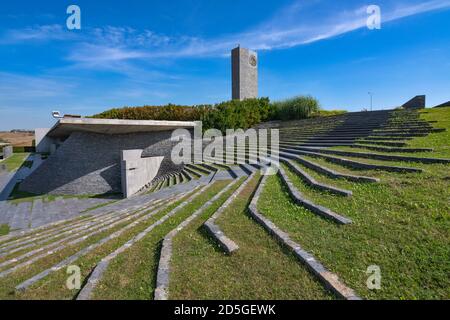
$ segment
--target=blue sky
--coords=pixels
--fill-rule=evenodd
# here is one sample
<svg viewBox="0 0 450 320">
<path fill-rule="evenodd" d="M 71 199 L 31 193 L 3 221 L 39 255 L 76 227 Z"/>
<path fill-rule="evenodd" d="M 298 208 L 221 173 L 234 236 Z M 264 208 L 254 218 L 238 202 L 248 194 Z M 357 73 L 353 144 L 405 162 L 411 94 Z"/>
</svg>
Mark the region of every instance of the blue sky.
<svg viewBox="0 0 450 320">
<path fill-rule="evenodd" d="M 368 91 L 374 92 L 374 108 L 385 108 L 401 104 L 416 94 L 427 94 L 429 106 L 450 100 L 450 0 L 376 0 L 369 2 L 354 0 L 345 1 L 317 0 L 246 0 L 98 1 L 73 0 L 69 1 L 16 1 L 2 2 L 0 9 L 0 129 L 47 127 L 52 124 L 51 110 L 59 110 L 64 113 L 90 115 L 112 107 L 142 105 L 215 103 L 229 99 L 231 94 L 231 74 L 229 52 L 237 43 L 258 51 L 260 95 L 276 100 L 301 94 L 310 94 L 318 98 L 325 109 L 337 108 L 357 111 L 369 105 Z M 66 26 L 66 9 L 71 3 L 81 7 L 81 30 L 68 30 Z M 370 30 L 366 27 L 367 5 L 381 6 L 382 30 Z"/>
</svg>

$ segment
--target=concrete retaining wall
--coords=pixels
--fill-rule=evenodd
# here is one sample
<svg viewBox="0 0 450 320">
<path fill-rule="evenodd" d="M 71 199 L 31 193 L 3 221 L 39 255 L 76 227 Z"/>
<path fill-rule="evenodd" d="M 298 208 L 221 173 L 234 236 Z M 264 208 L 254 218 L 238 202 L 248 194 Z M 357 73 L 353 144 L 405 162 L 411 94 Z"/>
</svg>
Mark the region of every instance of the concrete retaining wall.
<svg viewBox="0 0 450 320">
<path fill-rule="evenodd" d="M 156 177 L 164 158 L 163 156 L 157 157 L 142 158 L 142 148 L 137 150 L 126 150 L 122 151 L 121 172 L 122 194 L 127 198 L 136 193 Z"/>
<path fill-rule="evenodd" d="M 53 143 L 52 139 L 46 136 L 50 128 L 39 128 L 35 129 L 35 138 L 36 152 L 41 153 L 50 153 L 51 149 L 51 146 Z"/>
<path fill-rule="evenodd" d="M 75 132 L 35 171 L 21 184 L 20 190 L 38 194 L 77 195 L 89 194 L 122 193 L 121 180 L 121 150 L 143 149 L 142 157 L 164 157 L 156 177 L 164 175 L 165 173 L 182 170 L 182 165 L 174 165 L 170 159 L 171 148 L 175 143 L 170 141 L 172 131 L 165 131 L 161 132 L 137 133 L 131 134 L 115 135 Z"/>
<path fill-rule="evenodd" d="M 13 153 L 13 147 L 11 146 L 5 146 L 4 148 L 3 146 L 2 157 L 4 159 L 6 159 L 10 157 Z"/>
</svg>

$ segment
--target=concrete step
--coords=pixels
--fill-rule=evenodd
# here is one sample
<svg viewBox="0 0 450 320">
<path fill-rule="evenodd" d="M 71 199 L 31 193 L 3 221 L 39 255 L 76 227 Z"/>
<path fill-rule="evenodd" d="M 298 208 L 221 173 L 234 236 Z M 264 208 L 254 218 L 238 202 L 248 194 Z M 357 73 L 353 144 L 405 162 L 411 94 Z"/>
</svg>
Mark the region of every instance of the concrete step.
<svg viewBox="0 0 450 320">
<path fill-rule="evenodd" d="M 354 175 L 345 174 L 316 163 L 314 161 L 310 161 L 300 156 L 295 154 L 282 151 L 280 154 L 280 158 L 283 157 L 283 158 L 292 159 L 300 163 L 306 167 L 315 171 L 321 174 L 323 174 L 334 179 L 338 179 L 342 178 L 349 181 L 358 182 L 362 182 L 375 183 L 381 181 L 377 178 Z"/>
<path fill-rule="evenodd" d="M 388 155 L 371 153 L 361 152 L 342 151 L 336 150 L 314 149 L 313 151 L 317 153 L 328 154 L 342 156 L 346 156 L 369 159 L 385 161 L 395 161 L 414 162 L 430 164 L 450 164 L 450 159 L 432 158 L 418 157 L 414 157 L 399 155 Z"/>
<path fill-rule="evenodd" d="M 352 143 L 345 142 L 339 143 L 323 143 L 317 142 L 319 143 L 296 143 L 295 145 L 301 146 L 320 147 L 328 147 L 345 146 L 351 146 L 354 144 Z M 280 142 L 280 145 L 289 144 L 289 145 L 291 144 L 287 143 Z"/>
<path fill-rule="evenodd" d="M 10 218 L 9 225 L 12 230 L 24 229 L 28 228 L 30 224 L 31 212 L 31 207 L 32 203 L 30 202 L 22 202 L 24 203 L 19 203 L 16 207 L 13 214 Z"/>
<path fill-rule="evenodd" d="M 334 156 L 328 155 L 321 153 L 313 151 L 308 151 L 291 148 L 280 148 L 280 150 L 286 152 L 296 154 L 322 158 L 328 161 L 338 164 L 356 169 L 371 170 L 380 170 L 389 172 L 408 173 L 420 173 L 424 170 L 417 168 L 396 166 L 372 164 L 363 162 L 356 160 L 351 160 Z"/>
<path fill-rule="evenodd" d="M 391 147 L 375 146 L 371 146 L 363 144 L 356 144 L 350 147 L 355 148 L 362 148 L 375 151 L 381 152 L 392 153 L 396 152 L 401 153 L 414 153 L 427 152 L 431 152 L 435 150 L 428 148 L 405 148 Z"/>
<path fill-rule="evenodd" d="M 382 141 L 374 141 L 368 140 L 370 141 L 364 140 L 359 140 L 357 143 L 368 145 L 381 145 L 395 147 L 403 147 L 407 146 L 407 143 L 401 142 Z"/>
<path fill-rule="evenodd" d="M 337 188 L 333 186 L 321 183 L 317 181 L 304 170 L 292 161 L 288 159 L 280 157 L 280 160 L 284 163 L 308 185 L 319 190 L 325 191 L 336 195 L 348 197 L 352 196 L 352 192 L 348 190 Z"/>
</svg>

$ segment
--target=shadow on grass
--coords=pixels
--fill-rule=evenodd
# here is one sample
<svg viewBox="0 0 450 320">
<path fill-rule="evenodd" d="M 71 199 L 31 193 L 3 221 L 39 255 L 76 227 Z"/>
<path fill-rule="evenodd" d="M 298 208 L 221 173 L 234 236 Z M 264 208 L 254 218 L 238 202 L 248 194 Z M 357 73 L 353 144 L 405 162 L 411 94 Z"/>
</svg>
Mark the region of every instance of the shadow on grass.
<svg viewBox="0 0 450 320">
<path fill-rule="evenodd" d="M 153 258 L 154 263 L 152 264 L 153 266 L 152 275 L 153 273 L 152 286 L 150 289 L 150 294 L 153 300 L 155 299 L 155 291 L 157 287 L 157 279 L 159 263 L 161 256 L 162 246 L 164 239 L 164 238 L 159 241 L 158 242 L 155 247 L 155 252 L 156 252 Z"/>
</svg>

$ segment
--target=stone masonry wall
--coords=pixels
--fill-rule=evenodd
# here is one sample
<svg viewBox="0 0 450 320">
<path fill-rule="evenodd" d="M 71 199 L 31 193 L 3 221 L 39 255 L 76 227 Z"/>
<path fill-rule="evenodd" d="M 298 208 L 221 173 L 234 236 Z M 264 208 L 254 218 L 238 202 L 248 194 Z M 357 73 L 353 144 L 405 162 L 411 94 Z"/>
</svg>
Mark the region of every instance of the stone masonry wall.
<svg viewBox="0 0 450 320">
<path fill-rule="evenodd" d="M 175 143 L 170 141 L 172 130 L 163 132 L 139 133 L 119 135 L 109 135 L 90 133 L 75 132 L 38 168 L 20 185 L 20 190 L 37 194 L 78 195 L 113 193 L 121 193 L 121 176 L 120 161 L 122 150 L 143 149 L 143 156 L 165 156 L 157 176 L 158 177 L 172 171 L 182 171 L 182 166 L 173 164 L 170 158 L 172 147 Z"/>
</svg>

